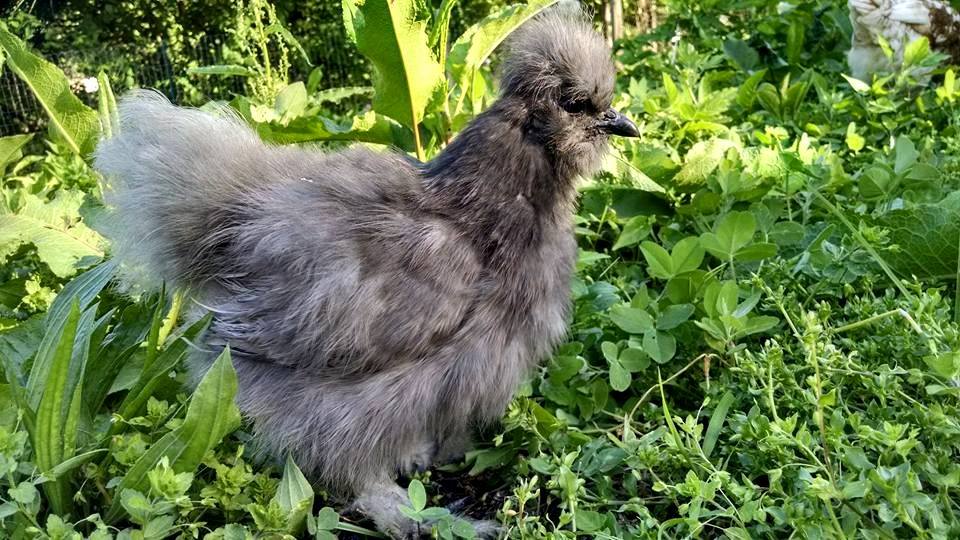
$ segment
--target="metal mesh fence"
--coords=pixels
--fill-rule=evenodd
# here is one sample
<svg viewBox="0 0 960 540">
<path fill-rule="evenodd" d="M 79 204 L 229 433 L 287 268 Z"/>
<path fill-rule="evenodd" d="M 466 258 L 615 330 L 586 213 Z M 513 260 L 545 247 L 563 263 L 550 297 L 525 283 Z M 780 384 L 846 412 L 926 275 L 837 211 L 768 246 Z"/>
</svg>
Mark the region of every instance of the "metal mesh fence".
<svg viewBox="0 0 960 540">
<path fill-rule="evenodd" d="M 150 51 L 119 47 L 65 52 L 44 56 L 47 60 L 58 66 L 67 76 L 76 95 L 88 105 L 96 106 L 96 95 L 90 81 L 100 69 L 107 73 L 114 91 L 119 95 L 125 90 L 138 87 L 155 89 L 163 93 L 174 103 L 196 105 L 215 99 L 228 99 L 234 95 L 245 93 L 245 78 L 239 77 L 207 76 L 187 73 L 190 67 L 212 65 L 224 63 L 223 52 L 225 36 L 205 35 L 196 40 L 192 47 L 175 55 L 171 54 L 168 43 L 161 41 Z M 39 131 L 46 125 L 46 114 L 27 85 L 8 69 L 3 68 L 0 74 L 0 136 Z M 368 84 L 363 59 L 341 34 L 342 26 L 332 23 L 327 44 L 316 49 L 323 53 L 312 61 L 322 72 L 321 87 L 330 87 Z M 294 69 L 290 80 L 305 80 L 310 73 L 301 73 Z"/>
</svg>

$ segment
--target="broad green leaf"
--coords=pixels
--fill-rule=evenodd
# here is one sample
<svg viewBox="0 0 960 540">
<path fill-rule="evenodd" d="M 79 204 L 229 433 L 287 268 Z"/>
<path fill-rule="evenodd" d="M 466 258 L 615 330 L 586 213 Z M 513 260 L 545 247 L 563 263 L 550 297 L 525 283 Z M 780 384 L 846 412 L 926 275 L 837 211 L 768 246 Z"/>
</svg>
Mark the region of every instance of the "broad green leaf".
<svg viewBox="0 0 960 540">
<path fill-rule="evenodd" d="M 138 490 L 132 489 L 125 489 L 120 495 L 121 504 L 131 518 L 135 523 L 146 523 L 150 518 L 153 512 L 153 506 L 150 500 L 142 493 Z"/>
<path fill-rule="evenodd" d="M 608 362 L 614 362 L 618 360 L 619 353 L 619 349 L 615 343 L 607 341 L 601 342 L 601 351 Z"/>
<path fill-rule="evenodd" d="M 879 199 L 884 200 L 889 198 L 893 193 L 899 182 L 898 180 L 886 166 L 877 166 L 871 166 L 862 172 L 858 186 L 860 190 L 860 194 L 867 199 Z"/>
<path fill-rule="evenodd" d="M 897 250 L 889 250 L 882 253 L 884 259 L 896 272 L 905 277 L 914 276 L 921 278 L 951 278 L 956 275 L 958 268 L 958 241 L 960 241 L 960 192 L 955 192 L 937 204 L 920 204 L 908 209 L 890 211 L 874 223 L 889 230 L 890 243 L 899 247 Z"/>
<path fill-rule="evenodd" d="M 20 483 L 15 487 L 11 487 L 8 491 L 10 498 L 19 503 L 25 505 L 30 505 L 38 498 L 39 493 L 32 482 L 25 481 Z"/>
<path fill-rule="evenodd" d="M 739 294 L 739 290 L 735 281 L 731 280 L 723 282 L 715 281 L 709 285 L 704 292 L 703 306 L 708 315 L 715 318 L 721 315 L 730 315 L 737 307 L 737 302 Z"/>
<path fill-rule="evenodd" d="M 630 372 L 641 372 L 649 366 L 650 362 L 649 356 L 643 350 L 636 348 L 629 347 L 620 352 L 618 363 L 625 369 Z"/>
<path fill-rule="evenodd" d="M 758 333 L 765 332 L 775 327 L 780 322 L 778 318 L 770 316 L 749 316 L 745 325 L 742 329 L 738 331 L 735 337 L 737 339 Z"/>
<path fill-rule="evenodd" d="M 28 429 L 32 429 L 32 412 L 38 405 L 59 339 L 64 330 L 73 301 L 77 298 L 81 310 L 85 311 L 113 274 L 115 265 L 111 262 L 103 264 L 68 283 L 54 301 L 44 320 L 37 316 L 27 320 L 11 330 L 0 334 L 0 358 L 5 376 L 8 381 L 16 383 L 11 389 L 13 396 L 27 415 L 26 421 Z M 20 368 L 30 356 L 34 357 L 30 375 L 26 380 L 26 386 L 20 387 L 24 378 Z"/>
<path fill-rule="evenodd" d="M 600 530 L 604 526 L 605 516 L 599 512 L 577 508 L 576 510 L 577 528 L 579 531 L 592 532 Z"/>
<path fill-rule="evenodd" d="M 775 256 L 778 250 L 776 244 L 770 243 L 757 243 L 749 245 L 738 250 L 734 255 L 734 259 L 741 262 L 748 262 L 761 260 Z"/>
<path fill-rule="evenodd" d="M 849 83 L 853 90 L 859 93 L 866 93 L 870 91 L 870 85 L 858 79 L 842 74 L 845 80 Z"/>
<path fill-rule="evenodd" d="M 915 164 L 920 154 L 911 140 L 902 135 L 897 138 L 894 149 L 895 159 L 894 173 L 898 174 L 902 174 Z"/>
<path fill-rule="evenodd" d="M 17 504 L 11 500 L 0 505 L 0 522 L 11 516 L 17 514 L 20 510 Z"/>
<path fill-rule="evenodd" d="M 654 331 L 644 335 L 643 342 L 644 351 L 655 361 L 660 364 L 665 363 L 672 359 L 676 352 L 676 339 L 671 335 L 667 333 L 659 331 Z"/>
<path fill-rule="evenodd" d="M 784 113 L 794 113 L 799 105 L 803 102 L 809 90 L 810 86 L 806 81 L 801 81 L 789 86 L 783 99 L 783 107 Z"/>
<path fill-rule="evenodd" d="M 37 405 L 35 425 L 32 435 L 37 464 L 41 472 L 47 473 L 73 456 L 77 437 L 77 423 L 82 405 L 80 395 L 88 348 L 96 307 L 93 306 L 81 315 L 79 301 L 75 296 L 69 314 L 64 324 L 52 356 L 47 363 L 49 370 L 43 374 L 43 392 Z M 70 511 L 71 498 L 69 488 L 69 478 L 45 483 L 44 488 L 56 513 L 65 513 Z"/>
<path fill-rule="evenodd" d="M 671 253 L 671 258 L 673 269 L 673 276 L 696 270 L 702 263 L 704 256 L 704 249 L 697 237 L 688 237 L 682 239 L 676 243 Z"/>
<path fill-rule="evenodd" d="M 0 137 L 0 174 L 3 174 L 8 165 L 17 161 L 22 157 L 22 147 L 33 138 L 33 134 L 23 134 L 19 135 L 13 135 L 4 137 Z"/>
<path fill-rule="evenodd" d="M 15 278 L 0 284 L 0 305 L 13 309 L 20 305 L 24 297 L 28 295 L 26 288 L 27 278 Z"/>
<path fill-rule="evenodd" d="M 333 508 L 329 507 L 323 507 L 317 515 L 316 520 L 316 527 L 320 530 L 334 530 L 337 526 L 339 522 L 339 516 Z"/>
<path fill-rule="evenodd" d="M 715 231 L 702 234 L 700 238 L 700 243 L 707 252 L 724 261 L 730 261 L 739 250 L 749 244 L 756 230 L 756 221 L 752 214 L 745 212 L 733 211 L 724 216 L 716 226 Z"/>
<path fill-rule="evenodd" d="M 903 62 L 904 66 L 913 66 L 918 65 L 931 55 L 930 43 L 927 37 L 921 36 L 908 44 L 904 50 L 903 55 Z"/>
<path fill-rule="evenodd" d="M 551 380 L 557 381 L 558 383 L 566 381 L 578 373 L 583 367 L 583 361 L 580 357 L 571 355 L 561 355 L 559 356 L 554 356 L 549 363 L 549 372 Z"/>
<path fill-rule="evenodd" d="M 464 519 L 455 518 L 452 527 L 452 533 L 459 538 L 468 539 L 472 539 L 477 537 L 476 531 L 471 523 Z"/>
<path fill-rule="evenodd" d="M 936 88 L 936 95 L 941 99 L 953 103 L 956 98 L 956 91 L 957 87 L 956 82 L 956 74 L 953 69 L 949 69 L 945 72 L 942 86 Z"/>
<path fill-rule="evenodd" d="M 800 223 L 792 221 L 782 221 L 776 223 L 772 228 L 768 234 L 769 239 L 780 246 L 792 246 L 798 244 L 804 239 L 805 229 Z"/>
<path fill-rule="evenodd" d="M 960 370 L 960 353 L 954 351 L 933 355 L 929 355 L 923 358 L 924 362 L 930 367 L 935 374 L 943 378 L 948 379 L 956 378 Z"/>
<path fill-rule="evenodd" d="M 374 84 L 375 94 L 373 105 L 375 111 L 393 118 L 408 128 L 415 129 L 422 119 L 428 103 L 443 82 L 443 70 L 427 44 L 426 21 L 416 19 L 417 12 L 414 0 L 371 1 L 343 0 L 345 23 L 360 52 L 370 60 L 375 70 Z"/>
<path fill-rule="evenodd" d="M 631 159 L 628 161 L 619 157 L 614 157 L 615 162 L 619 165 L 618 171 L 622 176 L 635 172 L 642 172 L 644 176 L 643 182 L 637 183 L 633 177 L 629 178 L 635 187 L 643 189 L 646 182 L 652 183 L 645 191 L 664 192 L 664 188 L 657 182 L 668 182 L 678 170 L 679 166 L 675 160 L 673 154 L 662 148 L 645 145 L 640 145 L 632 149 Z"/>
<path fill-rule="evenodd" d="M 51 129 L 61 141 L 77 155 L 87 155 L 93 150 L 100 130 L 99 120 L 96 112 L 82 103 L 71 91 L 69 82 L 63 72 L 53 64 L 27 50 L 25 43 L 9 32 L 5 26 L 0 26 L 0 47 L 6 54 L 6 63 L 10 68 L 30 89 L 49 118 Z"/>
<path fill-rule="evenodd" d="M 648 265 L 647 270 L 650 275 L 662 279 L 671 279 L 675 274 L 672 257 L 663 247 L 653 242 L 645 241 L 641 245 L 641 251 Z"/>
<path fill-rule="evenodd" d="M 306 88 L 302 80 L 288 85 L 282 90 L 279 93 L 275 99 L 274 110 L 284 119 L 293 119 L 303 115 L 308 105 L 308 98 Z"/>
<path fill-rule="evenodd" d="M 630 373 L 619 361 L 609 362 L 609 377 L 610 387 L 614 390 L 620 392 L 624 391 L 629 388 L 632 380 Z"/>
<path fill-rule="evenodd" d="M 626 306 L 616 306 L 611 309 L 610 316 L 611 320 L 620 328 L 629 333 L 636 334 L 640 334 L 651 331 L 654 326 L 654 322 L 651 316 L 644 310 Z"/>
<path fill-rule="evenodd" d="M 427 499 L 426 498 L 426 493 L 423 485 L 418 479 L 412 479 L 408 487 L 408 493 L 413 509 L 418 512 L 422 511 L 426 506 Z"/>
<path fill-rule="evenodd" d="M 667 96 L 668 102 L 672 104 L 677 101 L 680 95 L 680 92 L 672 78 L 665 70 L 662 74 L 662 79 L 664 90 Z"/>
<path fill-rule="evenodd" d="M 630 301 L 630 306 L 636 308 L 643 309 L 650 305 L 651 299 L 648 288 L 645 283 L 641 285 Z"/>
<path fill-rule="evenodd" d="M 18 406 L 16 398 L 13 393 L 17 390 L 12 388 L 10 384 L 0 384 L 0 430 L 13 431 L 16 426 L 18 414 Z"/>
<path fill-rule="evenodd" d="M 58 342 L 58 338 L 63 332 L 74 302 L 76 301 L 81 312 L 87 314 L 96 297 L 114 275 L 116 264 L 111 260 L 79 276 L 65 285 L 49 309 L 45 319 L 45 335 L 39 346 L 27 383 L 27 395 L 31 408 L 35 408 L 39 402 L 47 384 L 47 374 L 49 373 Z"/>
<path fill-rule="evenodd" d="M 558 0 L 530 0 L 526 3 L 507 6 L 492 13 L 466 30 L 454 43 L 447 58 L 447 68 L 450 72 L 452 80 L 462 89 L 466 90 L 475 73 L 491 54 L 508 36 L 525 22 L 546 8 L 556 3 Z"/>
<path fill-rule="evenodd" d="M 741 40 L 731 38 L 724 41 L 723 45 L 723 49 L 727 56 L 736 63 L 736 65 L 745 71 L 750 71 L 755 68 L 759 61 L 759 54 L 745 42 Z"/>
<path fill-rule="evenodd" d="M 77 276 L 66 284 L 55 299 L 47 313 L 45 323 L 48 329 L 55 327 L 67 314 L 71 308 L 72 299 L 75 295 L 79 299 L 80 309 L 85 310 L 113 278 L 117 269 L 117 261 L 109 260 Z"/>
<path fill-rule="evenodd" d="M 318 66 L 312 69 L 306 81 L 306 86 L 308 93 L 315 94 L 318 90 L 323 78 L 324 74 L 322 67 Z M 372 86 L 369 90 L 372 96 Z"/>
<path fill-rule="evenodd" d="M 725 536 L 731 540 L 750 540 L 754 537 L 748 530 L 741 527 L 728 527 L 722 530 Z"/>
<path fill-rule="evenodd" d="M 657 320 L 656 327 L 659 330 L 670 330 L 687 321 L 694 312 L 696 308 L 691 304 L 679 304 L 668 306 L 661 312 Z"/>
<path fill-rule="evenodd" d="M 71 399 L 66 394 L 75 339 L 81 314 L 78 301 L 74 301 L 59 337 L 49 364 L 49 369 L 44 375 L 44 389 L 37 407 L 36 430 L 33 441 L 36 454 L 36 462 L 41 471 L 48 471 L 63 460 L 63 429 L 65 401 Z"/>
<path fill-rule="evenodd" d="M 131 467 L 117 487 L 117 492 L 122 494 L 127 488 L 143 492 L 149 487 L 148 475 L 165 456 L 169 461 L 171 469 L 176 473 L 193 472 L 200 463 L 204 455 L 240 424 L 240 414 L 234 402 L 237 390 L 237 379 L 230 357 L 229 349 L 225 349 L 206 373 L 193 394 L 182 424 L 153 444 L 145 454 Z M 115 499 L 107 515 L 107 521 L 114 522 L 121 517 L 124 509 L 119 500 Z"/>
<path fill-rule="evenodd" d="M 739 288 L 737 282 L 733 280 L 728 280 L 719 285 L 715 299 L 717 313 L 724 315 L 729 315 L 734 313 L 738 306 Z"/>
<path fill-rule="evenodd" d="M 105 340 L 92 357 L 87 373 L 96 378 L 85 382 L 84 398 L 91 410 L 98 410 L 108 393 L 114 391 L 127 390 L 133 386 L 142 370 L 137 370 L 128 360 L 139 350 L 143 349 L 143 343 L 151 329 L 153 321 L 151 314 L 157 312 L 158 304 L 165 303 L 166 296 L 157 296 L 153 301 L 147 300 L 129 305 L 115 312 L 116 314 L 110 321 L 109 339 Z M 125 370 L 127 377 L 118 381 L 118 375 Z"/>
<path fill-rule="evenodd" d="M 287 514 L 287 533 L 295 535 L 299 534 L 303 529 L 307 515 L 313 510 L 314 492 L 310 484 L 290 456 L 288 456 L 285 463 L 283 475 L 274 498 Z"/>
<path fill-rule="evenodd" d="M 610 258 L 610 255 L 588 250 L 580 249 L 578 252 L 578 259 L 576 264 L 578 269 L 584 269 L 600 261 L 606 260 Z"/>
<path fill-rule="evenodd" d="M 84 196 L 81 191 L 61 190 L 53 200 L 47 201 L 37 195 L 25 194 L 23 206 L 15 213 L 10 212 L 0 205 L 0 252 L 6 247 L 30 243 L 36 247 L 39 258 L 59 277 L 68 277 L 76 272 L 78 262 L 86 258 L 103 258 L 103 239 L 99 234 L 82 222 L 79 210 Z"/>
<path fill-rule="evenodd" d="M 612 249 L 617 250 L 626 247 L 635 245 L 647 237 L 651 231 L 651 219 L 646 216 L 637 216 L 632 218 L 627 222 Z"/>
<path fill-rule="evenodd" d="M 782 109 L 780 95 L 777 90 L 772 84 L 764 82 L 758 85 L 756 92 L 757 99 L 763 108 L 778 118 L 782 116 Z"/>
</svg>

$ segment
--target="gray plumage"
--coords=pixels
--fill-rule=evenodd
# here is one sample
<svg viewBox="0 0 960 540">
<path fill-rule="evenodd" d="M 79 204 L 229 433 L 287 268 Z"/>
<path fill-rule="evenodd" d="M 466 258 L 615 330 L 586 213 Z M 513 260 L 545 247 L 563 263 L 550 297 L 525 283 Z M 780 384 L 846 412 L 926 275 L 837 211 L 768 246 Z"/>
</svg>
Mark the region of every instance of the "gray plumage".
<svg viewBox="0 0 960 540">
<path fill-rule="evenodd" d="M 108 180 L 107 201 L 114 209 L 113 250 L 131 274 L 187 287 L 197 302 L 215 313 L 204 347 L 215 352 L 194 360 L 194 371 L 201 374 L 221 347 L 229 343 L 239 379 L 238 407 L 252 422 L 260 444 L 278 457 L 290 453 L 305 473 L 356 497 L 356 506 L 371 516 L 382 530 L 396 536 L 413 535 L 417 527 L 397 510 L 407 499 L 394 476 L 462 453 L 473 428 L 498 420 L 520 382 L 566 333 L 571 275 L 576 248 L 572 230 L 576 177 L 593 172 L 611 134 L 637 135 L 634 125 L 610 108 L 615 74 L 606 44 L 581 17 L 552 12 L 532 20 L 513 36 L 503 69 L 500 97 L 431 162 L 420 165 L 399 154 L 358 147 L 333 153 L 263 144 L 251 129 L 231 117 L 172 106 L 155 93 L 135 93 L 121 101 L 121 134 L 100 144 L 95 164 Z"/>
</svg>

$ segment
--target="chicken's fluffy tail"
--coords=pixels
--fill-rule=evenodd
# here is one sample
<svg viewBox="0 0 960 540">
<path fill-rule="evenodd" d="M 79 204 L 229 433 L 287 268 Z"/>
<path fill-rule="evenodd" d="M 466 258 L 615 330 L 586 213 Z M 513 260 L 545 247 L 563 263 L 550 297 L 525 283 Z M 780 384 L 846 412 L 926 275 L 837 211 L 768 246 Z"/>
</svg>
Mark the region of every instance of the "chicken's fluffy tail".
<svg viewBox="0 0 960 540">
<path fill-rule="evenodd" d="M 236 207 L 251 191 L 257 174 L 249 174 L 262 166 L 269 153 L 252 130 L 227 111 L 217 115 L 194 109 L 176 107 L 157 92 L 138 91 L 125 96 L 119 105 L 120 133 L 100 143 L 95 155 L 95 167 L 105 176 L 104 197 L 110 211 L 103 224 L 103 232 L 111 239 L 113 256 L 121 262 L 123 283 L 138 289 L 155 289 L 164 282 L 181 286 L 198 285 L 209 278 L 209 265 L 223 239 L 236 224 Z"/>
</svg>

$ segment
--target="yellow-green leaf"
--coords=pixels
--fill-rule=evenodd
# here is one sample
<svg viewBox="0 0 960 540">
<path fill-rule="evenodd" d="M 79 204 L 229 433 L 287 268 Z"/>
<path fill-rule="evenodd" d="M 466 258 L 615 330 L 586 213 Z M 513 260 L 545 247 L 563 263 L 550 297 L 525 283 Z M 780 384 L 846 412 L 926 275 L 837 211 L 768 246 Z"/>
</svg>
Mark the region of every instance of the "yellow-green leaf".
<svg viewBox="0 0 960 540">
<path fill-rule="evenodd" d="M 22 244 L 31 243 L 36 247 L 39 258 L 59 277 L 68 277 L 75 273 L 78 261 L 86 257 L 99 258 L 103 256 L 103 238 L 81 221 L 79 210 L 84 195 L 78 191 L 62 191 L 55 199 L 48 201 L 34 195 L 25 195 L 23 206 L 14 214 L 0 207 L 0 257 Z"/>
<path fill-rule="evenodd" d="M 412 129 L 422 120 L 426 106 L 436 90 L 443 81 L 443 70 L 427 43 L 426 21 L 417 19 L 414 0 L 343 0 L 344 19 L 348 35 L 355 40 L 358 50 L 372 62 L 375 71 L 374 78 L 375 95 L 373 103 L 374 110 L 392 118 Z"/>
<path fill-rule="evenodd" d="M 53 64 L 27 50 L 25 43 L 0 25 L 0 47 L 6 54 L 6 63 L 15 74 L 27 84 L 48 116 L 52 132 L 71 150 L 80 155 L 85 155 L 93 151 L 100 129 L 99 115 L 92 109 L 83 104 L 71 91 L 69 82 L 63 72 Z"/>
</svg>

